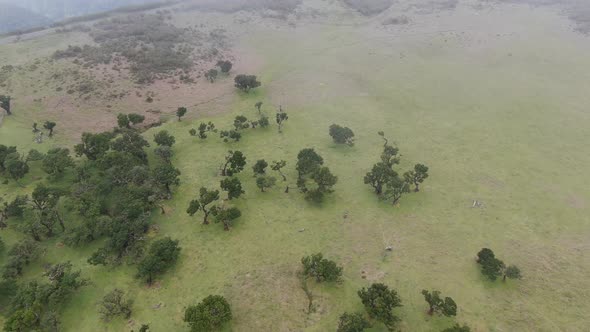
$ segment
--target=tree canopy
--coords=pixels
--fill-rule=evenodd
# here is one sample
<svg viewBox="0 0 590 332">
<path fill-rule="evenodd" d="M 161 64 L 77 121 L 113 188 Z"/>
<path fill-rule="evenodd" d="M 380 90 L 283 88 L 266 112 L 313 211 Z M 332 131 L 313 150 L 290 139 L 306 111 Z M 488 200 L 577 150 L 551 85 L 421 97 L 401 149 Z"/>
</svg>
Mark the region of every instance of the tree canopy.
<svg viewBox="0 0 590 332">
<path fill-rule="evenodd" d="M 236 76 L 234 80 L 235 82 L 235 87 L 247 93 L 252 89 L 259 87 L 262 84 L 256 79 L 258 78 L 254 75 L 247 75 L 241 74 Z"/>
<path fill-rule="evenodd" d="M 226 299 L 222 296 L 216 295 L 209 295 L 196 305 L 187 306 L 184 316 L 184 321 L 189 324 L 191 332 L 207 332 L 219 329 L 224 324 L 228 322 L 232 319 L 232 314 L 230 306 Z"/>
<path fill-rule="evenodd" d="M 363 288 L 357 292 L 367 312 L 371 318 L 378 320 L 384 323 L 389 330 L 394 330 L 395 326 L 400 320 L 393 312 L 394 309 L 402 306 L 401 301 L 396 291 L 381 283 L 374 283 L 368 288 Z"/>
<path fill-rule="evenodd" d="M 164 272 L 172 266 L 176 261 L 180 253 L 181 249 L 178 245 L 178 241 L 167 237 L 156 241 L 151 245 L 147 254 L 139 264 L 138 269 L 137 277 L 145 280 L 148 284 L 152 283 L 155 276 Z"/>
</svg>

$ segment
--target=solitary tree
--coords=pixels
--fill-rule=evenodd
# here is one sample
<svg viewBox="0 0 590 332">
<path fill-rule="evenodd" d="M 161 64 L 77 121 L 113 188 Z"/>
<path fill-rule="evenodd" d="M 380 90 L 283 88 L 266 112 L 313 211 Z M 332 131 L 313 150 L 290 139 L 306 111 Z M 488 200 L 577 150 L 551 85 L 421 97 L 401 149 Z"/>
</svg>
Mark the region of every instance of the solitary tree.
<svg viewBox="0 0 590 332">
<path fill-rule="evenodd" d="M 221 181 L 220 186 L 222 190 L 227 191 L 228 195 L 228 199 L 231 200 L 235 198 L 239 198 L 242 194 L 244 194 L 240 180 L 236 178 L 226 178 Z"/>
<path fill-rule="evenodd" d="M 229 61 L 226 60 L 226 61 L 221 60 L 217 62 L 217 66 L 220 67 L 221 71 L 221 72 L 226 74 L 229 73 L 233 66 L 233 64 Z"/>
<path fill-rule="evenodd" d="M 103 321 L 110 321 L 114 317 L 119 316 L 123 316 L 126 320 L 131 316 L 132 310 L 133 301 L 127 297 L 123 291 L 116 288 L 105 295 L 99 304 L 100 304 L 99 312 Z"/>
<path fill-rule="evenodd" d="M 283 179 L 283 181 L 286 181 L 287 179 L 283 172 L 282 171 L 282 167 L 283 169 L 286 165 L 286 161 L 285 160 L 282 160 L 278 161 L 273 161 L 271 165 L 271 169 L 279 173 Z"/>
<path fill-rule="evenodd" d="M 161 130 L 154 136 L 154 140 L 158 146 L 167 146 L 171 147 L 175 142 L 175 137 L 170 134 L 167 130 Z"/>
<path fill-rule="evenodd" d="M 225 158 L 225 162 L 222 168 L 222 176 L 231 176 L 240 172 L 243 170 L 246 163 L 246 158 L 241 151 L 229 151 Z"/>
<path fill-rule="evenodd" d="M 349 128 L 340 126 L 336 124 L 332 124 L 329 129 L 329 133 L 335 143 L 340 144 L 346 144 L 350 146 L 354 145 L 354 135 L 353 131 Z"/>
<path fill-rule="evenodd" d="M 390 331 L 394 330 L 395 326 L 400 319 L 393 313 L 393 309 L 402 306 L 400 298 L 395 290 L 390 290 L 386 285 L 379 283 L 373 283 L 368 289 L 362 288 L 358 293 L 365 308 L 370 317 L 383 322 Z"/>
<path fill-rule="evenodd" d="M 209 224 L 208 218 L 211 213 L 215 212 L 217 206 L 211 206 L 209 205 L 220 199 L 219 198 L 219 190 L 209 190 L 203 187 L 199 190 L 199 198 L 191 201 L 187 210 L 187 212 L 191 217 L 200 210 L 204 212 L 204 217 L 203 224 Z"/>
<path fill-rule="evenodd" d="M 255 106 L 258 111 L 260 115 L 261 112 L 261 108 L 263 104 L 263 102 L 262 101 L 258 101 L 255 105 Z"/>
<path fill-rule="evenodd" d="M 436 312 L 448 317 L 452 316 L 456 316 L 457 310 L 457 306 L 453 299 L 449 297 L 445 297 L 444 300 L 440 297 L 440 292 L 436 290 L 430 292 L 426 290 L 422 290 L 422 294 L 429 306 L 428 314 L 432 315 Z"/>
<path fill-rule="evenodd" d="M 224 297 L 217 295 L 209 295 L 201 302 L 196 305 L 189 306 L 185 311 L 184 321 L 189 324 L 191 332 L 201 332 L 217 330 L 224 324 L 228 322 L 232 319 L 231 307 Z"/>
<path fill-rule="evenodd" d="M 255 163 L 253 167 L 252 166 L 255 175 L 262 175 L 266 173 L 266 168 L 268 167 L 268 163 L 263 159 L 260 159 Z"/>
<path fill-rule="evenodd" d="M 428 179 L 428 167 L 422 164 L 415 164 L 414 169 L 407 172 L 404 175 L 405 180 L 409 183 L 414 184 L 415 188 L 414 191 L 417 192 L 419 191 L 419 186 L 427 177 Z"/>
<path fill-rule="evenodd" d="M 7 115 L 11 115 L 11 98 L 10 96 L 0 95 L 0 108 L 3 108 L 7 113 Z"/>
<path fill-rule="evenodd" d="M 259 87 L 261 84 L 258 80 L 257 82 L 257 77 L 253 75 L 247 75 L 241 74 L 236 76 L 234 80 L 235 82 L 235 87 L 247 93 L 252 89 Z"/>
<path fill-rule="evenodd" d="M 276 183 L 276 178 L 269 176 L 264 175 L 262 176 L 258 176 L 256 180 L 256 183 L 257 187 L 262 191 L 260 192 L 265 192 L 265 189 L 272 188 Z"/>
<path fill-rule="evenodd" d="M 370 322 L 360 313 L 346 313 L 346 312 L 340 316 L 339 320 L 339 324 L 336 332 L 362 332 L 366 329 L 371 327 Z"/>
<path fill-rule="evenodd" d="M 215 81 L 218 75 L 218 71 L 215 69 L 210 69 L 205 73 L 205 77 L 212 83 Z"/>
<path fill-rule="evenodd" d="M 285 121 L 289 120 L 287 119 L 289 118 L 287 113 L 282 110 L 282 107 L 280 107 L 279 110 L 280 111 L 276 113 L 276 122 L 278 126 L 278 130 L 280 134 L 282 131 L 282 127 Z"/>
<path fill-rule="evenodd" d="M 217 209 L 215 217 L 215 222 L 217 223 L 221 222 L 224 226 L 224 231 L 229 231 L 231 226 L 235 220 L 241 217 L 241 212 L 238 208 L 234 207 L 229 207 L 231 208 L 223 208 Z"/>
<path fill-rule="evenodd" d="M 481 265 L 481 269 L 482 273 L 492 281 L 495 281 L 498 277 L 502 276 L 505 268 L 505 264 L 500 260 L 496 258 L 492 250 L 487 248 L 483 248 L 478 254 L 477 262 Z"/>
<path fill-rule="evenodd" d="M 260 127 L 265 128 L 269 126 L 270 124 L 269 118 L 266 116 L 262 115 L 258 121 L 258 125 L 259 123 Z"/>
<path fill-rule="evenodd" d="M 66 168 L 73 167 L 75 166 L 74 161 L 70 155 L 69 149 L 65 148 L 55 148 L 49 150 L 43 160 L 42 165 L 42 169 L 52 177 L 58 177 L 62 175 Z"/>
<path fill-rule="evenodd" d="M 178 117 L 178 121 L 180 122 L 182 117 L 187 114 L 187 108 L 185 107 L 179 107 L 176 112 L 176 116 Z"/>
<path fill-rule="evenodd" d="M 155 276 L 164 272 L 174 264 L 178 258 L 181 249 L 178 245 L 178 241 L 172 239 L 168 237 L 155 241 L 151 246 L 145 258 L 139 263 L 137 277 L 146 280 L 147 283 L 151 285 Z"/>
<path fill-rule="evenodd" d="M 56 123 L 51 121 L 46 121 L 44 124 L 44 128 L 48 130 L 49 130 L 49 132 L 48 136 L 51 137 L 53 136 L 53 131 L 56 126 Z"/>
<path fill-rule="evenodd" d="M 333 282 L 338 281 L 341 277 L 343 268 L 337 265 L 334 261 L 323 258 L 323 255 L 320 253 L 310 255 L 302 258 L 303 271 L 303 275 L 309 277 L 315 278 L 317 282 Z"/>
</svg>

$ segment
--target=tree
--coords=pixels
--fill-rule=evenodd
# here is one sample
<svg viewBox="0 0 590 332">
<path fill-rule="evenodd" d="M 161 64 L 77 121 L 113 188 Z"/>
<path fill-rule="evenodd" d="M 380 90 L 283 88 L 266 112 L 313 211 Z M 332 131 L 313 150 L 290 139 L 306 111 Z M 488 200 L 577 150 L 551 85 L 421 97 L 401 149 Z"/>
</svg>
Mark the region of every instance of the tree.
<svg viewBox="0 0 590 332">
<path fill-rule="evenodd" d="M 151 285 L 155 276 L 164 272 L 172 266 L 178 259 L 181 249 L 178 245 L 178 241 L 167 237 L 153 242 L 145 258 L 139 263 L 137 277 L 146 280 L 147 283 Z"/>
<path fill-rule="evenodd" d="M 199 138 L 204 139 L 208 138 L 206 133 L 210 131 L 216 131 L 215 129 L 215 125 L 211 122 L 207 123 L 201 123 L 199 126 Z"/>
<path fill-rule="evenodd" d="M 339 281 L 342 275 L 343 268 L 337 265 L 334 261 L 323 258 L 323 255 L 321 253 L 317 253 L 310 256 L 302 257 L 303 275 L 307 277 L 311 277 L 315 278 L 317 282 L 334 282 Z"/>
<path fill-rule="evenodd" d="M 250 125 L 246 117 L 242 115 L 237 115 L 234 120 L 234 124 L 233 124 L 236 131 L 249 128 Z"/>
<path fill-rule="evenodd" d="M 385 200 L 391 200 L 393 205 L 397 204 L 403 194 L 410 192 L 410 187 L 408 183 L 401 179 L 396 173 L 396 176 L 390 177 L 385 184 L 385 190 L 384 190 L 381 198 Z"/>
<path fill-rule="evenodd" d="M 242 194 L 244 194 L 240 180 L 236 178 L 226 178 L 221 181 L 220 186 L 222 190 L 227 191 L 228 195 L 228 199 L 231 200 L 235 198 L 239 198 Z"/>
<path fill-rule="evenodd" d="M 231 139 L 238 143 L 239 139 L 240 141 L 242 134 L 235 130 L 231 130 L 229 131 L 220 131 L 220 137 L 223 138 L 226 143 Z"/>
<path fill-rule="evenodd" d="M 44 159 L 45 157 L 45 155 L 37 150 L 35 149 L 30 149 L 25 160 L 28 164 L 29 161 L 39 161 Z"/>
<path fill-rule="evenodd" d="M 74 161 L 70 155 L 69 149 L 65 148 L 55 148 L 49 150 L 43 161 L 42 165 L 42 169 L 52 177 L 58 177 L 62 175 L 66 168 L 73 167 L 75 166 Z"/>
<path fill-rule="evenodd" d="M 367 173 L 364 178 L 364 183 L 373 186 L 374 190 L 377 195 L 381 195 L 383 191 L 383 186 L 391 179 L 397 177 L 398 175 L 391 167 L 391 166 L 383 162 L 377 162 L 373 167 L 370 172 Z"/>
<path fill-rule="evenodd" d="M 216 295 L 209 295 L 196 305 L 191 305 L 185 310 L 184 321 L 189 324 L 191 332 L 207 332 L 219 329 L 224 324 L 228 322 L 232 319 L 232 315 L 230 306 L 226 299 L 222 296 Z"/>
<path fill-rule="evenodd" d="M 332 174 L 328 167 L 320 167 L 311 177 L 317 186 L 313 189 L 306 191 L 306 199 L 317 203 L 321 203 L 325 194 L 333 192 L 333 186 L 337 183 L 338 177 Z"/>
<path fill-rule="evenodd" d="M 488 248 L 483 248 L 477 255 L 478 258 L 477 261 L 481 266 L 482 274 L 492 281 L 495 281 L 498 277 L 502 276 L 506 267 L 504 263 L 500 260 L 496 258 L 492 250 Z"/>
<path fill-rule="evenodd" d="M 171 195 L 171 191 L 170 186 L 173 185 L 179 185 L 180 181 L 178 177 L 180 176 L 181 172 L 170 164 L 165 163 L 158 166 L 153 169 L 153 179 L 155 183 L 160 185 L 164 187 L 169 197 Z"/>
<path fill-rule="evenodd" d="M 221 60 L 217 62 L 217 66 L 220 67 L 221 71 L 221 72 L 226 74 L 229 73 L 233 66 L 233 64 L 229 61 L 225 61 Z"/>
<path fill-rule="evenodd" d="M 51 137 L 53 136 L 53 131 L 56 126 L 56 123 L 51 121 L 46 121 L 44 124 L 44 128 L 48 130 L 49 130 L 49 132 L 48 136 Z"/>
<path fill-rule="evenodd" d="M 370 317 L 383 322 L 390 331 L 394 330 L 396 324 L 400 319 L 393 313 L 393 309 L 402 306 L 400 298 L 395 290 L 390 290 L 386 285 L 379 283 L 373 283 L 368 289 L 362 288 L 358 293 L 365 308 Z"/>
<path fill-rule="evenodd" d="M 298 173 L 298 178 L 302 179 L 306 176 L 315 173 L 320 167 L 323 163 L 323 158 L 318 154 L 317 154 L 313 148 L 307 148 L 302 150 L 298 153 L 297 160 L 296 169 Z"/>
<path fill-rule="evenodd" d="M 267 128 L 270 124 L 269 118 L 268 117 L 263 115 L 259 118 L 258 123 L 262 128 Z"/>
<path fill-rule="evenodd" d="M 235 220 L 241 217 L 241 212 L 238 208 L 234 207 L 229 207 L 231 208 L 221 208 L 216 210 L 215 221 L 217 223 L 221 222 L 224 226 L 224 230 L 229 231 L 231 226 Z"/>
<path fill-rule="evenodd" d="M 261 192 L 265 192 L 265 189 L 272 188 L 276 183 L 276 178 L 269 176 L 258 176 L 256 180 L 256 184 L 259 189 L 261 189 Z"/>
<path fill-rule="evenodd" d="M 24 268 L 27 265 L 39 256 L 40 252 L 38 244 L 31 240 L 25 239 L 14 245 L 8 252 L 7 260 L 2 272 L 2 279 L 14 279 L 21 275 Z"/>
<path fill-rule="evenodd" d="M 99 312 L 103 321 L 110 321 L 113 317 L 118 316 L 123 316 L 126 320 L 131 316 L 132 310 L 133 300 L 127 298 L 126 294 L 121 290 L 116 288 L 105 295 L 98 305 L 100 305 Z"/>
<path fill-rule="evenodd" d="M 509 265 L 504 271 L 503 276 L 503 280 L 505 283 L 506 279 L 506 278 L 515 279 L 521 279 L 522 277 L 520 269 L 517 266 L 513 265 Z"/>
<path fill-rule="evenodd" d="M 246 164 L 246 158 L 241 151 L 229 151 L 225 158 L 225 163 L 222 168 L 222 176 L 231 176 L 240 172 L 243 170 Z"/>
<path fill-rule="evenodd" d="M 110 148 L 110 141 L 113 137 L 113 133 L 105 132 L 103 133 L 94 134 L 92 133 L 82 133 L 82 142 L 74 147 L 74 152 L 75 150 L 77 156 L 85 155 L 89 160 L 96 160 L 102 157 Z"/>
<path fill-rule="evenodd" d="M 414 166 L 414 170 L 409 171 L 404 174 L 404 177 L 406 181 L 407 182 L 415 185 L 415 192 L 419 192 L 419 186 L 427 177 L 428 179 L 428 167 L 422 164 L 417 164 Z"/>
<path fill-rule="evenodd" d="M 192 127 L 189 131 L 189 134 L 192 136 L 196 136 L 197 134 L 197 130 L 193 128 Z M 205 137 L 203 138 L 206 138 L 206 134 Z"/>
<path fill-rule="evenodd" d="M 35 121 L 32 126 L 33 129 L 32 130 L 33 133 L 37 133 L 39 132 L 38 125 Z"/>
<path fill-rule="evenodd" d="M 382 162 L 391 167 L 392 167 L 400 162 L 400 157 L 398 156 L 399 150 L 398 148 L 393 146 L 387 145 L 385 145 L 381 157 Z"/>
<path fill-rule="evenodd" d="M 286 181 L 287 179 L 285 175 L 283 174 L 282 169 L 283 168 L 286 166 L 287 162 L 285 160 L 281 160 L 279 161 L 273 161 L 271 167 L 272 170 L 278 172 L 281 176 L 283 179 L 283 181 Z"/>
<path fill-rule="evenodd" d="M 185 107 L 179 107 L 176 112 L 176 116 L 178 117 L 178 121 L 180 122 L 182 117 L 186 115 L 187 111 L 187 108 Z"/>
<path fill-rule="evenodd" d="M 3 108 L 7 113 L 7 115 L 12 115 L 11 110 L 11 98 L 10 96 L 0 95 L 0 108 Z"/>
<path fill-rule="evenodd" d="M 445 297 L 444 300 L 440 297 L 440 292 L 436 290 L 430 292 L 426 290 L 422 290 L 422 294 L 429 305 L 429 309 L 428 314 L 432 315 L 436 312 L 448 317 L 452 316 L 456 316 L 457 310 L 457 306 L 453 299 L 449 297 Z"/>
<path fill-rule="evenodd" d="M 350 146 L 354 146 L 354 136 L 355 136 L 353 132 L 350 128 L 346 127 L 342 127 L 336 124 L 332 124 L 329 129 L 329 133 L 335 143 L 340 144 L 346 144 Z"/>
<path fill-rule="evenodd" d="M 218 200 L 219 200 L 219 190 L 209 190 L 203 187 L 199 190 L 199 199 L 192 200 L 189 205 L 187 212 L 191 217 L 200 210 L 204 212 L 204 217 L 203 224 L 209 225 L 208 216 L 212 213 L 218 208 L 215 206 L 208 206 L 211 204 Z"/>
<path fill-rule="evenodd" d="M 278 126 L 278 129 L 279 133 L 282 133 L 282 127 L 285 121 L 289 120 L 287 119 L 289 118 L 287 113 L 282 110 L 282 107 L 280 107 L 279 112 L 276 113 L 276 122 Z"/>
<path fill-rule="evenodd" d="M 234 80 L 235 82 L 235 87 L 247 93 L 252 89 L 259 87 L 261 84 L 258 80 L 257 82 L 257 77 L 253 75 L 247 75 L 241 74 L 236 76 Z"/>
<path fill-rule="evenodd" d="M 218 71 L 215 69 L 209 69 L 205 74 L 206 79 L 210 81 L 208 82 L 214 83 L 218 75 Z"/>
<path fill-rule="evenodd" d="M 470 326 L 464 325 L 460 326 L 458 323 L 453 326 L 445 329 L 440 332 L 471 332 Z"/>
<path fill-rule="evenodd" d="M 16 146 L 11 146 L 9 147 L 2 144 L 0 144 L 0 171 L 4 171 L 6 168 L 5 162 L 7 157 L 12 154 L 17 152 L 17 150 Z"/>
<path fill-rule="evenodd" d="M 170 134 L 167 130 L 161 130 L 154 136 L 154 140 L 158 146 L 168 146 L 170 147 L 175 144 L 175 137 Z"/>
<path fill-rule="evenodd" d="M 119 113 L 117 117 L 117 123 L 119 128 L 130 128 L 130 121 L 128 115 L 121 113 Z"/>
<path fill-rule="evenodd" d="M 336 332 L 361 332 L 368 328 L 372 327 L 370 323 L 361 313 L 348 313 L 346 312 L 340 316 L 339 320 L 339 324 Z"/>
<path fill-rule="evenodd" d="M 15 152 L 6 156 L 4 163 L 6 170 L 8 174 L 13 180 L 17 181 L 23 178 L 29 171 L 29 167 L 27 163 L 23 159 L 19 153 Z"/>
<path fill-rule="evenodd" d="M 263 102 L 262 101 L 258 101 L 255 105 L 255 107 L 258 111 L 259 115 L 261 112 L 261 108 L 263 104 Z"/>
<path fill-rule="evenodd" d="M 257 161 L 253 167 L 254 174 L 257 175 L 262 175 L 266 173 L 266 168 L 268 167 L 268 163 L 263 159 L 261 159 Z"/>
<path fill-rule="evenodd" d="M 143 122 L 145 120 L 145 116 L 139 114 L 133 113 L 132 113 L 128 115 L 128 117 L 129 121 L 134 125 L 136 125 Z"/>
<path fill-rule="evenodd" d="M 173 155 L 173 151 L 170 146 L 162 145 L 154 149 L 154 153 L 159 157 L 166 163 L 171 163 L 171 159 Z"/>
<path fill-rule="evenodd" d="M 115 165 L 124 166 L 126 167 L 134 164 L 138 162 L 145 164 L 147 164 L 147 155 L 143 148 L 151 146 L 138 131 L 126 129 L 121 129 L 119 135 L 115 140 L 111 142 L 111 149 L 121 153 L 104 154 L 98 163 L 105 163 L 104 167 L 111 168 Z M 124 159 L 128 159 L 133 156 L 134 160 L 126 160 L 130 163 L 120 164 Z"/>
</svg>

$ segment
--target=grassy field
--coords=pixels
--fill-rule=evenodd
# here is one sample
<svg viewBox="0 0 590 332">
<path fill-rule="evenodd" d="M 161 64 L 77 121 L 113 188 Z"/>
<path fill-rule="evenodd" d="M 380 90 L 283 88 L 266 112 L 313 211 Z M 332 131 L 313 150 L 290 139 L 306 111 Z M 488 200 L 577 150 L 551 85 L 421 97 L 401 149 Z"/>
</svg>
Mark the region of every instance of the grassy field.
<svg viewBox="0 0 590 332">
<path fill-rule="evenodd" d="M 184 308 L 213 293 L 227 297 L 235 316 L 227 331 L 333 331 L 342 312 L 363 310 L 356 290 L 380 281 L 399 291 L 404 305 L 399 311 L 402 331 L 437 331 L 457 321 L 469 324 L 476 331 L 585 331 L 589 325 L 590 261 L 589 177 L 586 171 L 590 163 L 589 124 L 590 51 L 584 38 L 562 28 L 565 21 L 549 12 L 516 7 L 474 18 L 472 10 L 463 9 L 442 18 L 425 17 L 410 31 L 393 32 L 367 24 L 356 26 L 309 26 L 271 32 L 253 25 L 240 42 L 262 60 L 261 88 L 247 95 L 236 93 L 231 109 L 217 117 L 170 121 L 156 130 L 167 129 L 176 136 L 174 164 L 182 171 L 181 182 L 164 215 L 154 214 L 153 221 L 160 229 L 149 237 L 171 236 L 182 245 L 181 260 L 150 289 L 134 278 L 136 266 L 109 268 L 90 266 L 85 260 L 101 243 L 78 249 L 62 247 L 58 238 L 44 242 L 46 253 L 26 271 L 25 278 L 39 278 L 44 264 L 69 260 L 93 282 L 76 293 L 63 311 L 63 328 L 68 331 L 127 331 L 148 322 L 154 331 L 187 331 L 182 319 Z M 221 180 L 217 170 L 227 150 L 242 150 L 250 163 L 240 176 L 247 194 L 235 203 L 244 213 L 229 233 L 217 224 L 202 226 L 200 215 L 191 218 L 184 211 L 201 186 L 216 187 Z M 380 201 L 363 182 L 363 176 L 378 159 L 382 145 L 380 129 L 401 148 L 403 171 L 419 161 L 430 167 L 430 175 L 421 192 L 405 196 L 397 207 Z M 223 143 L 215 136 L 203 141 L 187 134 L 202 121 L 213 121 L 220 128 L 229 127 L 236 115 L 257 116 L 253 104 L 264 100 L 263 110 L 272 117 L 276 106 L 282 103 L 290 117 L 281 135 L 275 128 L 248 130 L 240 143 Z M 339 180 L 334 193 L 320 207 L 306 202 L 295 189 L 295 161 L 299 149 L 314 147 Z M 301 256 L 319 252 L 344 265 L 344 282 L 336 285 L 311 285 L 318 311 L 306 314 L 307 300 L 297 277 Z M 17 108 L 14 117 L 6 118 L 0 129 L 0 143 L 43 150 L 73 141 L 60 135 L 40 146 L 33 143 L 27 116 L 41 110 Z M 492 248 L 503 261 L 520 266 L 523 280 L 492 283 L 483 278 L 473 257 L 483 247 Z M 99 320 L 96 301 L 115 286 L 127 290 L 136 301 L 131 321 L 116 320 L 106 324 Z M 283 183 L 263 194 L 258 191 L 250 168 L 256 159 L 287 160 L 289 194 L 283 193 Z M 460 311 L 455 319 L 427 316 L 421 289 L 437 289 L 456 300 Z M 351 127 L 358 137 L 355 147 L 335 146 L 327 133 L 332 122 Z M 9 246 L 24 235 L 10 227 L 0 233 Z M 0 186 L 0 194 L 10 197 L 24 190 L 12 183 Z M 504 16 L 502 24 L 473 28 L 478 20 L 491 21 Z M 22 183 L 28 184 L 44 176 L 37 166 Z M 431 30 L 433 22 L 449 28 L 453 33 Z M 480 208 L 472 208 L 473 199 L 483 203 Z M 144 133 L 151 141 L 155 129 Z M 370 331 L 385 331 L 379 324 Z M 383 250 L 391 244 L 393 252 Z"/>
</svg>

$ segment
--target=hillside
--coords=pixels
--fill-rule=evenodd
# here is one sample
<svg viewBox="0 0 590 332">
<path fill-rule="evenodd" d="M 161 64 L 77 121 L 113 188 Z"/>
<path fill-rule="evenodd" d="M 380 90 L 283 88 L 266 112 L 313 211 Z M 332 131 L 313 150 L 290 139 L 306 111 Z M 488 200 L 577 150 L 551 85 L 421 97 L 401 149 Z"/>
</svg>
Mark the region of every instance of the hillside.
<svg viewBox="0 0 590 332">
<path fill-rule="evenodd" d="M 294 0 L 193 0 L 137 13 L 118 13 L 0 42 L 0 104 L 11 108 L 0 124 L 0 323 L 6 331 L 290 331 L 389 332 L 587 331 L 590 288 L 590 193 L 589 189 L 590 139 L 590 47 L 585 10 L 572 17 L 572 2 L 463 0 L 354 1 Z M 370 303 L 389 303 L 377 309 Z"/>
</svg>

